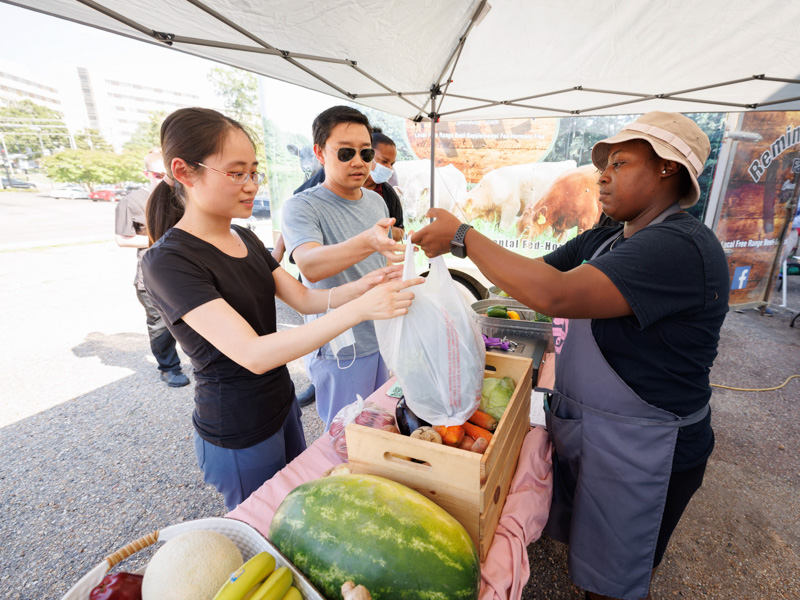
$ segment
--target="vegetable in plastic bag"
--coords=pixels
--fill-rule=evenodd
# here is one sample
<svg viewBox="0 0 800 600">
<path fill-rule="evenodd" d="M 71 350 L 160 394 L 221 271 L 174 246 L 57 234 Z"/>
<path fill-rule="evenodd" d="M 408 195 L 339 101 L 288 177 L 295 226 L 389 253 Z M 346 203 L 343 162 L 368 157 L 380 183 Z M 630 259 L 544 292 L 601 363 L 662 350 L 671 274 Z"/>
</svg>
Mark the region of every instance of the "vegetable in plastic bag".
<svg viewBox="0 0 800 600">
<path fill-rule="evenodd" d="M 462 425 L 479 405 L 485 366 L 485 345 L 471 306 L 462 295 L 447 269 L 442 257 L 436 257 L 431 260 L 430 272 L 424 283 L 408 289 L 416 295 L 406 314 L 389 320 L 374 321 L 376 334 L 383 359 L 401 384 L 407 405 L 419 418 L 433 425 L 449 426 Z M 413 244 L 407 243 L 403 279 L 415 276 Z"/>
<path fill-rule="evenodd" d="M 391 413 L 371 402 L 365 404 L 363 399 L 357 394 L 357 401 L 345 406 L 337 413 L 332 422 L 329 431 L 334 449 L 341 458 L 348 460 L 345 430 L 346 425 L 354 422 L 371 428 L 382 429 L 388 425 L 395 427 L 395 418 Z"/>
<path fill-rule="evenodd" d="M 483 383 L 483 387 L 482 396 L 480 404 L 480 410 L 492 416 L 499 421 L 509 402 L 512 396 L 516 386 L 515 382 L 509 377 L 498 378 L 494 377 L 485 377 Z"/>
</svg>

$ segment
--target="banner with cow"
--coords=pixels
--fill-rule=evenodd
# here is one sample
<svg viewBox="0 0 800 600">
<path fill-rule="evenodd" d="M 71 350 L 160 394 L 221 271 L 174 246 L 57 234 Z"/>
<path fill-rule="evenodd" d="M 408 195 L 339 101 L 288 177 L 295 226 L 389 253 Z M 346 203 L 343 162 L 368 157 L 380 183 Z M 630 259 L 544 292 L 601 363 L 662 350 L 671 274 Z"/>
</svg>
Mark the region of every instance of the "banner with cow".
<svg viewBox="0 0 800 600">
<path fill-rule="evenodd" d="M 591 162 L 592 144 L 613 134 L 637 115 L 449 121 L 436 123 L 434 206 L 448 210 L 502 246 L 531 257 L 541 256 L 597 224 L 601 216 L 597 183 L 598 174 Z M 705 215 L 726 127 L 730 128 L 728 113 L 689 113 L 711 139 L 711 154 L 699 179 L 701 199 L 689 212 L 702 221 L 712 223 L 728 255 L 732 285 L 731 306 L 763 304 L 785 217 L 784 208 L 794 189 L 793 175 L 800 170 L 800 112 L 762 112 L 741 114 L 738 129 L 762 135 L 761 143 L 738 143 L 726 167 L 730 172 L 716 180 L 720 201 L 715 205 L 716 215 Z M 355 105 L 397 143 L 398 155 L 394 176 L 389 180 L 402 201 L 406 232 L 426 225 L 425 213 L 431 205 L 431 123 L 411 121 Z M 321 167 L 313 155 L 310 125 L 316 113 L 308 115 L 307 135 L 279 130 L 280 114 L 265 122 L 270 190 L 275 229 L 279 229 L 280 204 Z M 447 256 L 448 267 L 470 272 L 470 262 Z M 423 271 L 427 259 L 420 252 L 418 269 Z"/>
</svg>

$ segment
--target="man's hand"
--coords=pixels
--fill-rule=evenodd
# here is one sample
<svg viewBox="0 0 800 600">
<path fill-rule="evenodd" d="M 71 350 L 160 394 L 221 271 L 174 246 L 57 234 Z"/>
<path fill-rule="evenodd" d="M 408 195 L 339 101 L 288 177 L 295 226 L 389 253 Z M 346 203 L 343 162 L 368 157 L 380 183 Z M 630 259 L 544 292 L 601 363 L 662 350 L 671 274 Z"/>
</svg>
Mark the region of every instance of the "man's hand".
<svg viewBox="0 0 800 600">
<path fill-rule="evenodd" d="M 392 229 L 395 219 L 391 217 L 379 220 L 371 229 L 364 232 L 365 240 L 369 247 L 383 255 L 390 263 L 398 263 L 404 260 L 405 245 L 397 243 L 392 237 Z"/>
<path fill-rule="evenodd" d="M 431 258 L 439 255 L 448 253 L 450 250 L 450 243 L 461 223 L 451 212 L 438 208 L 432 208 L 424 215 L 428 218 L 434 218 L 433 222 L 410 236 L 409 240 L 413 243 L 420 246 L 427 256 Z"/>
</svg>

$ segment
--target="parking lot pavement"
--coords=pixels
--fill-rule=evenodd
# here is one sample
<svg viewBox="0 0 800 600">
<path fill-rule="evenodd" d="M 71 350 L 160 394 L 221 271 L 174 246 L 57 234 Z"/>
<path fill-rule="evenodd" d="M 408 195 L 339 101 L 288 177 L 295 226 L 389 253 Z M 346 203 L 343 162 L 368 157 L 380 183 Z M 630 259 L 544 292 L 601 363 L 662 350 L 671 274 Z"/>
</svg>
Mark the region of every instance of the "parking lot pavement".
<svg viewBox="0 0 800 600">
<path fill-rule="evenodd" d="M 94 202 L 84 199 L 54 199 L 42 193 L 24 192 L 1 192 L 0 197 L 0 251 L 37 246 L 70 243 L 82 241 L 114 240 L 114 214 L 116 203 L 106 202 Z"/>
</svg>

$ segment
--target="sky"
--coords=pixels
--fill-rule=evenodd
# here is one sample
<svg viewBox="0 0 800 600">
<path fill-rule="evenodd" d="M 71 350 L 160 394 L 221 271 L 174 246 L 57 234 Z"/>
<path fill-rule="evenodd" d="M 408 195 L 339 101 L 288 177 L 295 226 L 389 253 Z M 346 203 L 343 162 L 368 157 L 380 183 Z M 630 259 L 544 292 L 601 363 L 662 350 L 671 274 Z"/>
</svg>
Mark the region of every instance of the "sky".
<svg viewBox="0 0 800 600">
<path fill-rule="evenodd" d="M 28 10 L 0 3 L 0 27 L 2 34 L 0 45 L 0 70 L 4 65 L 12 65 L 14 70 L 30 75 L 33 80 L 51 85 L 63 91 L 66 118 L 85 128 L 86 116 L 79 88 L 76 67 L 81 66 L 98 73 L 113 73 L 119 80 L 190 92 L 200 96 L 201 105 L 220 108 L 221 104 L 206 76 L 217 63 L 158 46 L 141 42 Z M 310 122 L 317 113 L 338 102 L 334 97 L 263 77 L 266 96 L 265 105 L 269 115 L 283 130 L 310 135 Z"/>
</svg>

